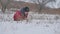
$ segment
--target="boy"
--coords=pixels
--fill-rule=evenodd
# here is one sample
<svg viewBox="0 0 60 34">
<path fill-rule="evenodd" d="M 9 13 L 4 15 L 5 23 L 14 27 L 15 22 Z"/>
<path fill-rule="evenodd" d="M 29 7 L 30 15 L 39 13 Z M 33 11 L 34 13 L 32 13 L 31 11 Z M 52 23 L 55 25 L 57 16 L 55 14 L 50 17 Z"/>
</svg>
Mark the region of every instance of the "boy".
<svg viewBox="0 0 60 34">
<path fill-rule="evenodd" d="M 23 8 L 19 11 L 20 10 L 17 10 L 13 17 L 14 21 L 18 21 L 26 19 L 28 15 L 29 9 L 29 7 L 25 7 Z"/>
</svg>

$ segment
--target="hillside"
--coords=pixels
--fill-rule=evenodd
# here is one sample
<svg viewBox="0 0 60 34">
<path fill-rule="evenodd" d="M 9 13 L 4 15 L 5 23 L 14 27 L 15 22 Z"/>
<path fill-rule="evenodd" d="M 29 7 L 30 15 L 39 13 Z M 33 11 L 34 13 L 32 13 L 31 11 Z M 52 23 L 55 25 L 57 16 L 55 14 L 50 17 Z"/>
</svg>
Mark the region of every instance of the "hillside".
<svg viewBox="0 0 60 34">
<path fill-rule="evenodd" d="M 13 8 L 19 9 L 25 6 L 28 6 L 30 9 L 30 11 L 38 12 L 40 11 L 38 11 L 36 5 L 37 7 L 37 4 L 31 3 L 20 1 L 12 1 L 8 4 L 7 8 L 9 9 Z M 41 11 L 40 12 L 40 13 L 44 13 L 51 14 L 60 14 L 60 8 L 54 9 L 56 8 L 50 8 L 46 7 Z M 0 7 L 1 9 L 1 4 Z M 12 9 L 12 10 L 13 10 L 14 9 Z"/>
</svg>

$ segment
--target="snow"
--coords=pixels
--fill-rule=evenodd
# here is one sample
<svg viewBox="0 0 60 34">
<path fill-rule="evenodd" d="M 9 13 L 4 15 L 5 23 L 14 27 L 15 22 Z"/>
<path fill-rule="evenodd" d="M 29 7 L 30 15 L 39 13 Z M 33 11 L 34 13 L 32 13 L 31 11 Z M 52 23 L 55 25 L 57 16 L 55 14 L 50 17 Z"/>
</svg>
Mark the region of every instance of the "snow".
<svg viewBox="0 0 60 34">
<path fill-rule="evenodd" d="M 53 24 L 46 23 L 34 24 L 25 24 L 17 23 L 13 22 L 15 23 L 5 22 L 1 22 L 0 25 L 0 32 L 1 30 L 0 34 L 60 34 L 60 25 L 59 27 L 60 23 L 59 23 L 55 24 L 57 23 Z"/>
<path fill-rule="evenodd" d="M 13 17 L 14 13 L 9 14 L 5 13 L 6 14 L 0 14 L 0 34 L 60 34 L 60 15 L 55 14 L 57 15 L 49 14 L 38 14 L 33 12 L 29 12 L 28 18 L 28 22 L 27 20 L 19 21 L 13 21 Z"/>
</svg>

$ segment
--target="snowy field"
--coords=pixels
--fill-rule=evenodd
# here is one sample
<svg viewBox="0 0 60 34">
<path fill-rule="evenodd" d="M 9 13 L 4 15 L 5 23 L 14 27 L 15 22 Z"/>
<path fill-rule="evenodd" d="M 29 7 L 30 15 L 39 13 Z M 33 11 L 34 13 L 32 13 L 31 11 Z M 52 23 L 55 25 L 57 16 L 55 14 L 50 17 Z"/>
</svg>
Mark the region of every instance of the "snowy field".
<svg viewBox="0 0 60 34">
<path fill-rule="evenodd" d="M 0 34 L 60 34 L 60 15 L 55 14 L 57 15 L 47 14 L 39 14 L 31 12 L 30 12 L 27 19 L 29 20 L 27 21 L 28 20 L 18 21 L 13 21 L 13 17 L 14 13 L 8 14 L 10 13 L 7 14 L 6 12 L 5 14 L 1 13 L 0 14 Z"/>
</svg>

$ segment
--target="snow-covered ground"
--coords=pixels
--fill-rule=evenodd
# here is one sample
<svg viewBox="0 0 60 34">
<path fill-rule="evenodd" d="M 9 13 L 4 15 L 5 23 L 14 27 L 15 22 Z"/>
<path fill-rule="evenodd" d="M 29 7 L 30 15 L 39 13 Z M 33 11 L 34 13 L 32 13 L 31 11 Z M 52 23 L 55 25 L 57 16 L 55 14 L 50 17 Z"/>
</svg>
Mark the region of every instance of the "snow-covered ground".
<svg viewBox="0 0 60 34">
<path fill-rule="evenodd" d="M 0 13 L 0 34 L 60 34 L 60 15 L 55 14 L 57 15 L 47 14 L 38 14 L 36 13 L 30 12 L 28 16 L 28 22 L 27 20 L 19 21 L 13 21 L 13 17 L 14 13 L 9 14 L 5 13 L 6 14 Z"/>
</svg>

